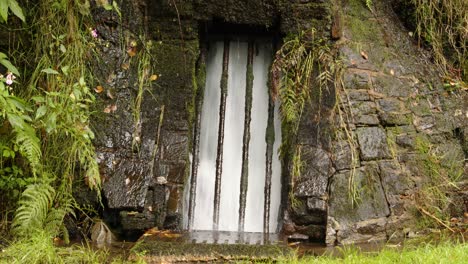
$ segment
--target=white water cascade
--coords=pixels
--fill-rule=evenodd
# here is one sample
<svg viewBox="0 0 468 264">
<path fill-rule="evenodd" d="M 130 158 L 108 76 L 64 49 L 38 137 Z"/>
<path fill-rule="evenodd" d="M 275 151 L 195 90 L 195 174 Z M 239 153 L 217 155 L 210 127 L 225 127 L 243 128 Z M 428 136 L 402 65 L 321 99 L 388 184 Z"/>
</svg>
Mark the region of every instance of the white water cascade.
<svg viewBox="0 0 468 264">
<path fill-rule="evenodd" d="M 212 41 L 206 53 L 206 78 L 201 115 L 198 162 L 194 188 L 194 199 L 188 202 L 193 203 L 191 230 L 201 230 L 259 232 L 277 233 L 281 191 L 281 167 L 278 155 L 278 150 L 281 140 L 281 129 L 278 114 L 278 104 L 270 109 L 274 113 L 272 122 L 275 135 L 270 175 L 268 175 L 267 142 L 266 138 L 269 115 L 268 73 L 273 53 L 272 43 L 268 41 L 258 40 L 249 44 L 246 40 Z M 248 163 L 246 175 L 247 179 L 245 198 L 241 196 L 242 165 L 246 158 Z M 248 103 L 248 71 L 253 75 L 253 85 L 251 85 L 251 106 L 249 114 L 246 114 Z M 227 75 L 227 90 L 224 115 L 220 113 L 224 110 L 221 104 L 223 98 L 223 73 Z M 270 195 L 266 197 L 265 181 L 271 177 Z M 219 197 L 216 198 L 216 181 L 218 174 L 220 181 Z M 245 215 L 240 217 L 241 204 L 241 199 L 245 200 Z M 251 118 L 249 130 L 244 128 L 247 115 Z M 219 200 L 218 218 L 216 216 L 216 199 Z M 250 140 L 245 144 L 245 133 L 249 133 Z M 264 208 L 269 208 L 269 215 L 265 216 Z M 248 147 L 248 153 L 244 153 L 244 146 Z M 221 128 L 225 133 L 218 133 Z M 240 218 L 245 222 L 240 224 Z"/>
</svg>

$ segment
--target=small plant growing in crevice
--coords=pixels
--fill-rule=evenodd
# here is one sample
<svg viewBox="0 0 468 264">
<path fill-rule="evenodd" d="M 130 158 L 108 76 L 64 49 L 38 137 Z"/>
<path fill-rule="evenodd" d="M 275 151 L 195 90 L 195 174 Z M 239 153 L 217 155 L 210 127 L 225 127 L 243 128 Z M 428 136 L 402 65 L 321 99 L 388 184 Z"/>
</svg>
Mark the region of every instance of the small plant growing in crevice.
<svg viewBox="0 0 468 264">
<path fill-rule="evenodd" d="M 434 55 L 435 62 L 444 70 L 447 76 L 447 82 L 451 87 L 468 88 L 466 82 L 468 79 L 468 47 L 467 43 L 468 35 L 468 6 L 465 0 L 450 0 L 444 1 L 422 0 L 410 0 L 415 8 L 415 17 L 417 22 L 416 29 L 418 37 L 430 46 Z"/>
<path fill-rule="evenodd" d="M 427 180 L 419 190 L 415 194 L 416 207 L 426 219 L 431 220 L 425 222 L 431 225 L 434 221 L 439 225 L 441 225 L 451 230 L 449 222 L 450 216 L 448 208 L 452 202 L 449 196 L 450 190 L 457 189 L 457 183 L 461 177 L 463 172 L 462 160 L 457 160 L 457 156 L 448 156 L 444 157 L 430 142 L 425 136 L 419 135 L 415 140 L 415 146 L 418 156 L 419 171 L 425 176 Z M 450 151 L 445 154 L 449 155 Z"/>
<path fill-rule="evenodd" d="M 297 199 L 294 194 L 295 184 L 296 181 L 300 176 L 304 165 L 302 160 L 301 159 L 301 153 L 302 153 L 300 144 L 295 149 L 293 157 L 292 155 L 291 173 L 290 190 L 288 195 L 289 197 L 290 204 L 293 209 L 295 209 L 299 208 L 302 204 L 301 200 Z"/>
<path fill-rule="evenodd" d="M 271 68 L 271 76 L 272 78 L 270 94 L 273 101 L 280 100 L 280 110 L 282 121 L 282 143 L 280 149 L 280 155 L 283 157 L 289 156 L 292 163 L 292 187 L 295 181 L 300 175 L 300 147 L 295 147 L 297 134 L 304 110 L 307 104 L 312 104 L 311 95 L 317 96 L 314 100 L 318 101 L 319 115 L 320 115 L 321 104 L 324 90 L 328 90 L 333 81 L 338 70 L 333 52 L 330 44 L 324 39 L 319 37 L 316 29 L 312 28 L 295 35 L 287 38 L 282 46 L 277 52 Z M 298 201 L 291 192 L 289 197 L 294 207 L 294 201 Z"/>
</svg>

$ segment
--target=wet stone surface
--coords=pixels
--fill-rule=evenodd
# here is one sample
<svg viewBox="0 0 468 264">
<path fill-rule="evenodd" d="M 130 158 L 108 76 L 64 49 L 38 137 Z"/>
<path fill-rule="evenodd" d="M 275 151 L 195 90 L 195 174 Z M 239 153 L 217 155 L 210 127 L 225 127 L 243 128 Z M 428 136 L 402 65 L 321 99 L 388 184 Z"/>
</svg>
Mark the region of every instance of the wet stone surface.
<svg viewBox="0 0 468 264">
<path fill-rule="evenodd" d="M 390 158 L 390 152 L 388 148 L 386 136 L 385 132 L 382 128 L 376 127 L 367 127 L 365 128 L 357 128 L 356 132 L 359 144 L 361 156 L 362 160 L 372 160 L 379 159 Z"/>
</svg>

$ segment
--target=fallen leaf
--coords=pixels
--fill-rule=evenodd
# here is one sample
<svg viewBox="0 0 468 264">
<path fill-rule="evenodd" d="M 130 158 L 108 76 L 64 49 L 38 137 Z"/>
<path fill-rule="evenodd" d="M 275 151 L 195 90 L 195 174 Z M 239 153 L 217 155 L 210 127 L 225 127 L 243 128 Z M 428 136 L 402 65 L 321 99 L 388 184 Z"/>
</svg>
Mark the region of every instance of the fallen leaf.
<svg viewBox="0 0 468 264">
<path fill-rule="evenodd" d="M 115 105 L 109 105 L 105 108 L 104 108 L 103 112 L 106 113 L 111 113 L 116 111 L 117 110 L 117 106 Z"/>
<path fill-rule="evenodd" d="M 111 91 L 112 90 L 107 90 L 106 96 L 107 95 L 110 99 L 114 99 L 114 97 Z"/>
<path fill-rule="evenodd" d="M 136 54 L 136 47 L 131 47 L 127 49 L 127 54 L 131 57 L 135 56 Z"/>
<path fill-rule="evenodd" d="M 99 85 L 94 89 L 96 93 L 100 93 L 103 92 L 104 88 L 100 85 Z"/>
<path fill-rule="evenodd" d="M 362 57 L 366 60 L 368 60 L 368 56 L 366 52 L 362 51 L 360 53 Z"/>
<path fill-rule="evenodd" d="M 150 81 L 156 81 L 158 78 L 159 77 L 155 74 L 154 74 L 150 76 Z"/>
<path fill-rule="evenodd" d="M 107 79 L 107 83 L 109 83 L 109 84 L 113 82 L 116 78 L 117 76 L 114 74 L 110 74 Z"/>
</svg>

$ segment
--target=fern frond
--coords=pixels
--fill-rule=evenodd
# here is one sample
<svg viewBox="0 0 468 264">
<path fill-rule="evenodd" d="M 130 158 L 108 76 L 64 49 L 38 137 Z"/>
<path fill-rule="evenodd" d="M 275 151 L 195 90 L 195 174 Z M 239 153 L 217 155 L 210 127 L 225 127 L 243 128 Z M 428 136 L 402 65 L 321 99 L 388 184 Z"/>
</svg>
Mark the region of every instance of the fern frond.
<svg viewBox="0 0 468 264">
<path fill-rule="evenodd" d="M 23 192 L 19 201 L 19 207 L 16 211 L 12 224 L 13 232 L 20 237 L 27 237 L 38 230 L 42 230 L 46 221 L 50 209 L 51 209 L 55 195 L 55 191 L 49 184 L 34 184 L 28 186 L 24 192 Z"/>
<path fill-rule="evenodd" d="M 17 128 L 15 129 L 16 135 L 16 144 L 19 148 L 20 153 L 29 161 L 33 174 L 36 174 L 41 166 L 41 162 L 42 154 L 40 146 L 40 139 L 36 136 L 35 131 L 29 124 L 24 123 L 22 129 Z"/>
</svg>

